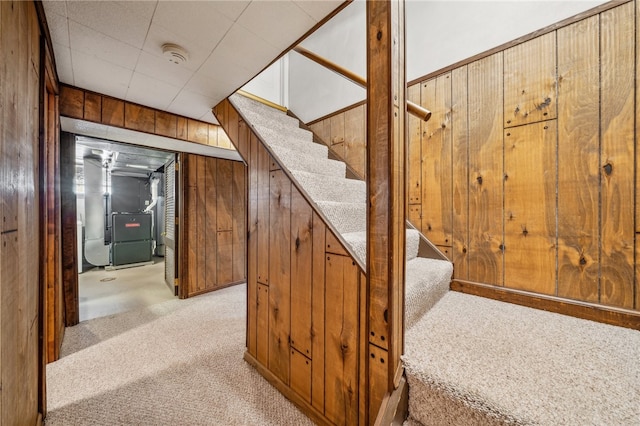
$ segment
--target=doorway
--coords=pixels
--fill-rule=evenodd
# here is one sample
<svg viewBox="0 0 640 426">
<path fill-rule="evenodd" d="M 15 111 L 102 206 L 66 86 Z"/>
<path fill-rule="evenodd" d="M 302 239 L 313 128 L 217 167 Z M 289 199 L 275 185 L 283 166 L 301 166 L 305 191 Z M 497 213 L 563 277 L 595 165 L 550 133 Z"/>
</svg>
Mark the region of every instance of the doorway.
<svg viewBox="0 0 640 426">
<path fill-rule="evenodd" d="M 175 220 L 175 153 L 85 136 L 75 136 L 75 177 L 74 184 L 77 207 L 77 245 L 79 321 L 82 321 L 140 308 L 175 298 L 176 294 L 174 282 L 175 272 L 174 228 Z"/>
</svg>

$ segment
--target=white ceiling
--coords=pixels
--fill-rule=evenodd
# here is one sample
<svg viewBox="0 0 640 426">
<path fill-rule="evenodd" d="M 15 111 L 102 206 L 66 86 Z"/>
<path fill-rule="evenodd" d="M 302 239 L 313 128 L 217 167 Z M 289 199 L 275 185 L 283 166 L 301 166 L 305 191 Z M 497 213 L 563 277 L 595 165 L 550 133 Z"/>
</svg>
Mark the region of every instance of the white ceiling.
<svg viewBox="0 0 640 426">
<path fill-rule="evenodd" d="M 326 0 L 178 1 L 67 1 L 45 0 L 43 4 L 52 39 L 58 74 L 61 82 L 107 95 L 192 118 L 215 123 L 211 108 L 249 81 L 274 59 L 321 20 L 342 4 L 343 0 Z M 165 43 L 175 43 L 187 50 L 190 60 L 177 66 L 163 57 L 161 47 Z"/>
</svg>

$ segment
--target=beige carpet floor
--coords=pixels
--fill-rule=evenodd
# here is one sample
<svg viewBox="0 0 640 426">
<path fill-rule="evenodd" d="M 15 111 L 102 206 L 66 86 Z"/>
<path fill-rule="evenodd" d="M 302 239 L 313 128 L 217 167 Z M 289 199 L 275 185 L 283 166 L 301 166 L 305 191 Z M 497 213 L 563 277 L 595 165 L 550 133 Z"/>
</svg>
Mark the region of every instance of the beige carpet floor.
<svg viewBox="0 0 640 426">
<path fill-rule="evenodd" d="M 312 425 L 309 420 L 242 359 L 245 347 L 246 301 L 246 285 L 241 285 L 186 300 L 172 300 L 141 309 L 87 321 L 66 330 L 62 359 L 47 365 L 47 425 Z"/>
</svg>

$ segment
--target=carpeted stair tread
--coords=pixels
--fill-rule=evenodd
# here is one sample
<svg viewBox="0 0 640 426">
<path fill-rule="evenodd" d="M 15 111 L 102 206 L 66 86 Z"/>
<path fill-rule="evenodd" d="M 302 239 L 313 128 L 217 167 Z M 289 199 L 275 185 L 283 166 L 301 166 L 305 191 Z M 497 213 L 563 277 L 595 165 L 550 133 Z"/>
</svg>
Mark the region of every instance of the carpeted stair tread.
<svg viewBox="0 0 640 426">
<path fill-rule="evenodd" d="M 268 122 L 270 120 L 277 120 L 283 122 L 289 121 L 297 126 L 299 122 L 296 118 L 289 116 L 286 112 L 273 108 L 262 103 L 248 98 L 244 96 L 235 94 L 230 97 L 231 101 L 235 106 L 243 109 L 243 113 L 250 115 L 252 123 Z"/>
<path fill-rule="evenodd" d="M 617 327 L 455 292 L 449 292 L 406 333 L 404 362 L 410 388 L 409 409 L 411 419 L 426 424 L 523 424 L 558 425 L 639 425 L 640 419 L 640 331 Z"/>
<path fill-rule="evenodd" d="M 360 231 L 358 232 L 351 232 L 343 234 L 343 237 L 348 244 L 352 247 L 354 253 L 361 261 L 363 265 L 366 265 L 366 253 L 367 235 L 366 231 Z M 419 234 L 416 230 L 410 229 L 406 229 L 406 253 L 407 261 L 416 258 L 419 244 Z"/>
<path fill-rule="evenodd" d="M 333 225 L 340 234 L 362 231 L 366 230 L 366 202 L 354 203 L 349 203 L 329 201 L 317 201 L 316 203 L 322 212 Z"/>
<path fill-rule="evenodd" d="M 420 318 L 428 312 L 449 290 L 453 269 L 452 263 L 447 261 L 441 260 L 415 257 L 407 262 L 405 272 L 405 326 L 407 330 L 414 326 Z"/>
<path fill-rule="evenodd" d="M 318 174 L 307 171 L 297 170 L 295 168 L 290 170 L 292 174 L 312 198 L 317 201 L 360 202 L 364 203 L 366 200 L 366 183 L 363 181 L 341 177 L 336 177 Z"/>
<path fill-rule="evenodd" d="M 328 153 L 328 149 L 326 145 L 315 143 L 307 138 L 306 140 L 287 133 L 282 133 L 272 129 L 260 126 L 256 126 L 255 130 L 265 139 L 269 142 L 270 146 L 275 145 L 283 147 L 292 150 L 303 152 L 309 155 L 321 157 L 327 157 Z"/>
<path fill-rule="evenodd" d="M 300 168 L 312 173 L 337 177 L 344 177 L 346 172 L 346 165 L 342 162 L 325 158 L 321 158 L 304 154 L 298 151 L 291 150 L 280 146 L 271 145 L 272 151 L 282 164 L 290 170 L 293 168 Z"/>
</svg>

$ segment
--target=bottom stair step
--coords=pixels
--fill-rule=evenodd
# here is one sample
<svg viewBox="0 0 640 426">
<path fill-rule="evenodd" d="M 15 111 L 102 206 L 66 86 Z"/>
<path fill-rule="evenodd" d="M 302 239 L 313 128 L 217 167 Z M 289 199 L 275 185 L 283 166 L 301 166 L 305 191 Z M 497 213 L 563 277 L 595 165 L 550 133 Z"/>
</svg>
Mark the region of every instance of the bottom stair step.
<svg viewBox="0 0 640 426">
<path fill-rule="evenodd" d="M 419 319 L 427 313 L 449 290 L 453 270 L 453 266 L 450 262 L 441 260 L 424 258 L 415 258 L 407 262 L 405 273 L 405 326 L 407 330 L 414 326 Z"/>
<path fill-rule="evenodd" d="M 411 421 L 432 425 L 458 424 L 463 425 L 529 424 L 550 425 L 639 425 L 640 419 L 640 331 L 603 324 L 455 292 L 449 292 L 406 333 L 404 363 L 409 386 L 409 413 Z"/>
</svg>

